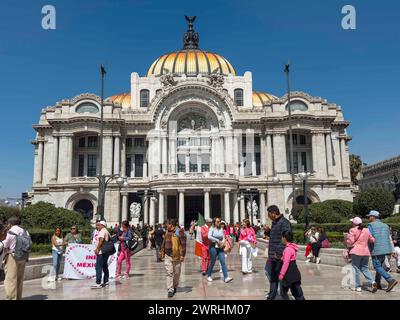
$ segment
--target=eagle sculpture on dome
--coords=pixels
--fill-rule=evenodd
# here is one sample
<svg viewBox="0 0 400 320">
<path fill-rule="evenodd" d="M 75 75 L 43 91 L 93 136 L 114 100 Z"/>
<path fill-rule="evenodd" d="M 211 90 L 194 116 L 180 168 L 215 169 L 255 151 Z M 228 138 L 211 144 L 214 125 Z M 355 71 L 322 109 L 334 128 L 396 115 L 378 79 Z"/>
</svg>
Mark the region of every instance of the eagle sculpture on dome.
<svg viewBox="0 0 400 320">
<path fill-rule="evenodd" d="M 185 18 L 188 23 L 189 30 L 193 30 L 193 24 L 196 18 L 196 16 L 194 16 L 190 17 L 185 15 Z"/>
<path fill-rule="evenodd" d="M 185 15 L 185 18 L 188 23 L 188 29 L 186 33 L 184 35 L 184 49 L 198 49 L 199 40 L 199 36 L 197 32 L 195 32 L 193 28 L 193 24 L 196 18 L 196 16 L 194 16 L 190 17 Z"/>
</svg>

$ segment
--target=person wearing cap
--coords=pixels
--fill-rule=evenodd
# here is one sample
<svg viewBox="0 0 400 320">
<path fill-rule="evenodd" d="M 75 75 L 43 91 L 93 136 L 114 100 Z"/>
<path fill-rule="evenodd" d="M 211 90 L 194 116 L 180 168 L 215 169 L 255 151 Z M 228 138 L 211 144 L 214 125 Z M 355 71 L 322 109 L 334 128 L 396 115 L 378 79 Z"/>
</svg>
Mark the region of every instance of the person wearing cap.
<svg viewBox="0 0 400 320">
<path fill-rule="evenodd" d="M 209 230 L 212 225 L 212 219 L 208 218 L 207 217 L 205 225 L 202 226 L 200 231 L 201 233 L 202 245 L 203 243 L 202 250 L 202 257 L 201 266 L 202 274 L 204 277 L 207 273 L 207 270 L 210 264 L 210 250 L 209 252 L 210 241 L 208 237 Z"/>
<path fill-rule="evenodd" d="M 96 256 L 96 284 L 91 287 L 93 289 L 99 289 L 105 287 L 109 285 L 109 275 L 108 262 L 109 254 L 103 254 L 101 250 L 102 247 L 105 242 L 110 241 L 111 236 L 107 229 L 107 223 L 104 221 L 100 221 L 96 224 L 96 228 L 98 231 L 96 246 L 95 252 Z M 102 273 L 104 273 L 103 284 L 102 281 Z"/>
<path fill-rule="evenodd" d="M 371 234 L 375 240 L 373 247 L 370 248 L 372 258 L 372 262 L 375 270 L 376 270 L 375 281 L 377 284 L 378 289 L 382 289 L 381 284 L 381 280 L 382 276 L 388 283 L 388 286 L 385 292 L 389 292 L 399 283 L 384 269 L 383 265 L 385 261 L 386 255 L 391 255 L 395 256 L 395 254 L 390 232 L 389 226 L 379 219 L 380 215 L 379 211 L 371 210 L 367 216 L 369 220 L 368 228 Z"/>
<path fill-rule="evenodd" d="M 369 269 L 368 265 L 370 256 L 369 245 L 370 243 L 374 243 L 374 239 L 368 229 L 363 227 L 361 218 L 357 217 L 350 219 L 353 225 L 348 234 L 346 240 L 347 245 L 351 248 L 349 252 L 351 256 L 351 260 L 354 274 L 355 284 L 355 290 L 360 293 L 362 289 L 360 278 L 360 271 L 367 280 L 368 286 L 372 287 L 372 291 L 374 294 L 377 290 L 377 283 L 373 280 L 372 275 Z"/>
</svg>

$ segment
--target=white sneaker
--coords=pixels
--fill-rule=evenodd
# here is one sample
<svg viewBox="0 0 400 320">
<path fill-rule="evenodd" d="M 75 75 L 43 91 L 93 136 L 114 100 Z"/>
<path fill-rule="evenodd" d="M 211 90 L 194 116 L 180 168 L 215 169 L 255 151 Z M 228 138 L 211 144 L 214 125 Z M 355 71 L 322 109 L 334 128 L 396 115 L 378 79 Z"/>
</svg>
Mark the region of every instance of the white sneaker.
<svg viewBox="0 0 400 320">
<path fill-rule="evenodd" d="M 357 287 L 356 290 L 356 292 L 362 292 L 362 288 L 361 287 Z"/>
<path fill-rule="evenodd" d="M 223 271 L 221 268 L 219 272 L 222 273 Z"/>
<path fill-rule="evenodd" d="M 209 278 L 208 276 L 207 281 L 212 282 L 213 280 L 210 276 Z"/>
<path fill-rule="evenodd" d="M 92 289 L 99 289 L 103 288 L 103 285 L 101 284 L 94 284 L 96 285 L 92 285 L 91 288 Z"/>
<path fill-rule="evenodd" d="M 55 282 L 56 281 L 56 277 L 54 276 L 49 276 L 48 278 L 48 282 Z"/>
<path fill-rule="evenodd" d="M 234 279 L 230 277 L 228 277 L 223 281 L 226 283 L 228 283 L 232 281 Z"/>
<path fill-rule="evenodd" d="M 62 281 L 64 279 L 62 277 L 58 277 L 57 280 L 58 281 Z"/>
<path fill-rule="evenodd" d="M 318 258 L 320 257 L 316 258 L 316 264 L 320 264 L 320 258 Z"/>
<path fill-rule="evenodd" d="M 308 263 L 310 262 L 310 259 L 306 259 L 305 262 Z"/>
</svg>

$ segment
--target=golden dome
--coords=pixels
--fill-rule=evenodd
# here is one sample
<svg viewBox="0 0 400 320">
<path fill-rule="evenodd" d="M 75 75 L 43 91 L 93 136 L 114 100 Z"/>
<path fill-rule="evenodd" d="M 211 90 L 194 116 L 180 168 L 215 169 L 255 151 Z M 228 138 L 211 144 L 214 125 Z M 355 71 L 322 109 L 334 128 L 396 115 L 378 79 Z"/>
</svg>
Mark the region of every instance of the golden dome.
<svg viewBox="0 0 400 320">
<path fill-rule="evenodd" d="M 165 54 L 155 60 L 148 70 L 146 76 L 154 75 L 155 76 L 160 76 L 167 73 L 178 74 L 184 74 L 188 76 L 197 76 L 198 74 L 202 74 L 209 75 L 207 74 L 217 73 L 225 75 L 231 74 L 236 75 L 235 70 L 229 61 L 223 57 L 217 54 L 197 49 L 186 49 L 179 51 Z"/>
<path fill-rule="evenodd" d="M 270 94 L 264 92 L 254 91 L 253 90 L 252 99 L 253 103 L 253 107 L 262 107 L 266 104 L 269 104 L 272 100 L 277 99 L 278 99 L 277 97 Z"/>
<path fill-rule="evenodd" d="M 130 108 L 131 102 L 131 94 L 129 93 L 120 93 L 122 94 L 117 94 L 112 96 L 106 99 L 113 101 L 111 102 L 116 103 L 123 105 L 121 106 L 124 108 Z"/>
</svg>

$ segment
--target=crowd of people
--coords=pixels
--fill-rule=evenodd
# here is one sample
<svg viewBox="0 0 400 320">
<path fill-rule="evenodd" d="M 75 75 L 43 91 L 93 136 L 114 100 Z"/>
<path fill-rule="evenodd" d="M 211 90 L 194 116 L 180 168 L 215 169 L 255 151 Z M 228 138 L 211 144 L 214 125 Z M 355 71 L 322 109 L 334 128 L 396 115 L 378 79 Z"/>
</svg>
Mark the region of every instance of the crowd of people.
<svg viewBox="0 0 400 320">
<path fill-rule="evenodd" d="M 214 279 L 213 272 L 218 260 L 222 280 L 226 283 L 231 283 L 234 279 L 228 274 L 227 257 L 236 248 L 241 257 L 241 274 L 245 276 L 253 273 L 253 259 L 258 256 L 257 238 L 264 236 L 268 241 L 265 275 L 269 282 L 269 290 L 266 300 L 289 299 L 288 292 L 297 300 L 305 300 L 301 284 L 301 274 L 296 263 L 299 249 L 295 242 L 291 223 L 286 219 L 277 206 L 272 205 L 267 208 L 268 219 L 272 222 L 270 226 L 252 225 L 248 218 L 239 223 L 230 224 L 217 217 L 205 220 L 204 225 L 199 226 L 198 221 L 192 220 L 188 232 L 191 240 L 195 239 L 201 244 L 200 257 L 201 274 L 211 283 Z M 138 226 L 131 226 L 127 220 L 108 230 L 106 221 L 98 221 L 91 237 L 91 243 L 95 246 L 96 262 L 96 282 L 91 288 L 100 289 L 108 286 L 110 276 L 107 262 L 110 256 L 117 253 L 116 281 L 128 280 L 131 267 L 131 255 L 138 245 L 140 237 L 143 242 L 143 250 L 155 250 L 155 263 L 165 262 L 167 296 L 171 298 L 177 293 L 181 270 L 186 255 L 187 237 L 184 226 L 180 226 L 175 219 L 170 219 L 162 224 Z M 354 276 L 354 290 L 360 292 L 364 289 L 360 278 L 361 274 L 367 279 L 366 288 L 373 293 L 382 288 L 382 278 L 387 282 L 386 291 L 390 292 L 398 283 L 391 274 L 391 257 L 396 259 L 397 272 L 400 272 L 400 233 L 393 235 L 389 226 L 381 221 L 379 212 L 373 210 L 367 215 L 369 222 L 365 227 L 361 218 L 357 217 L 350 220 L 352 225 L 348 233 L 344 234 L 346 248 L 343 252 L 343 257 L 352 265 Z M 6 224 L 0 223 L 0 259 L 5 262 L 0 264 L 0 281 L 4 280 L 6 299 L 21 299 L 23 286 L 24 272 L 31 244 L 29 233 L 20 226 L 22 221 L 17 217 L 11 217 Z M 68 245 L 83 243 L 83 238 L 77 226 L 72 226 L 64 238 L 62 228 L 56 228 L 51 238 L 51 250 L 53 261 L 53 268 L 48 281 L 61 281 L 60 269 L 63 256 Z M 329 248 L 330 244 L 324 228 L 313 226 L 303 234 L 306 240 L 305 257 L 306 263 L 313 262 L 317 264 L 321 262 L 319 255 L 321 248 Z M 369 268 L 370 259 L 376 272 L 374 279 Z M 126 266 L 122 275 L 122 269 L 124 262 Z"/>
</svg>

